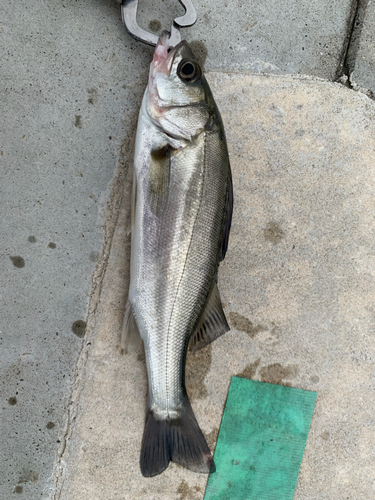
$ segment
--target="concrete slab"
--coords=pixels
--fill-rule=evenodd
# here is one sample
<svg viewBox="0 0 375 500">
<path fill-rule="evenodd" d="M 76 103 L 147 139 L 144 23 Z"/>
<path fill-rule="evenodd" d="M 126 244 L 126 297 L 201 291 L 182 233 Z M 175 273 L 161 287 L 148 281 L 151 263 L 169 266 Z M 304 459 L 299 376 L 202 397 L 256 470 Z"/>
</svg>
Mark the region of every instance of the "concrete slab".
<svg viewBox="0 0 375 500">
<path fill-rule="evenodd" d="M 189 356 L 187 366 L 187 387 L 195 413 L 212 449 L 215 445 L 230 378 L 235 375 L 317 391 L 318 398 L 295 496 L 296 500 L 329 500 L 336 498 L 367 500 L 375 496 L 374 448 L 375 346 L 373 341 L 375 285 L 374 276 L 374 198 L 373 154 L 375 147 L 375 105 L 373 101 L 340 85 L 317 80 L 270 76 L 266 77 L 209 73 L 208 77 L 226 126 L 233 171 L 235 202 L 233 224 L 227 257 L 220 267 L 219 286 L 232 331 L 207 348 Z M 142 352 L 120 355 L 119 338 L 128 283 L 129 238 L 126 233 L 129 208 L 126 195 L 118 220 L 102 289 L 101 300 L 87 333 L 81 357 L 66 432 L 55 471 L 58 484 L 53 499 L 203 500 L 206 476 L 193 473 L 173 464 L 161 475 L 151 479 L 142 478 L 138 465 L 146 398 L 146 371 Z"/>
<path fill-rule="evenodd" d="M 0 263 L 1 277 L 0 336 L 1 347 L 0 366 L 2 449 L 0 467 L 0 498 L 9 499 L 16 493 L 17 498 L 40 498 L 44 486 L 51 475 L 56 451 L 59 446 L 87 316 L 90 294 L 96 291 L 106 261 L 105 248 L 110 240 L 116 216 L 116 204 L 121 197 L 119 151 L 126 137 L 132 133 L 147 72 L 148 54 L 125 34 L 117 6 L 111 1 L 30 2 L 21 0 L 2 3 L 0 16 L 2 44 L 0 49 L 1 79 L 0 194 L 1 200 Z M 92 290 L 92 276 L 96 266 L 96 282 Z M 146 63 L 139 69 L 143 52 Z"/>
<path fill-rule="evenodd" d="M 360 88 L 364 90 L 370 90 L 373 97 L 375 94 L 375 56 L 374 52 L 375 38 L 375 3 L 367 0 L 359 2 L 359 6 L 358 10 L 349 52 L 348 71 L 351 85 L 356 89 Z"/>
</svg>

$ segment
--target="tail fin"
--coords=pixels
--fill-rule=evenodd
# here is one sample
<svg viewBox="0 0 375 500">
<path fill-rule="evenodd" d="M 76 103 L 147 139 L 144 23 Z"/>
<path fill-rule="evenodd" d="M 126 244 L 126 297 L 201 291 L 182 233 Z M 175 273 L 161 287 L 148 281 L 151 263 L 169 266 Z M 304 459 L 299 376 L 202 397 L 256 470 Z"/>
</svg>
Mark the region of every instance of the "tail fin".
<svg viewBox="0 0 375 500">
<path fill-rule="evenodd" d="M 153 411 L 149 409 L 147 413 L 141 453 L 140 464 L 142 474 L 146 477 L 150 477 L 158 475 L 166 469 L 171 460 L 195 472 L 205 473 L 209 473 L 213 464 L 213 459 L 208 446 L 201 430 L 200 429 L 187 397 L 184 411 L 180 418 L 176 419 L 159 419 L 155 418 Z"/>
</svg>

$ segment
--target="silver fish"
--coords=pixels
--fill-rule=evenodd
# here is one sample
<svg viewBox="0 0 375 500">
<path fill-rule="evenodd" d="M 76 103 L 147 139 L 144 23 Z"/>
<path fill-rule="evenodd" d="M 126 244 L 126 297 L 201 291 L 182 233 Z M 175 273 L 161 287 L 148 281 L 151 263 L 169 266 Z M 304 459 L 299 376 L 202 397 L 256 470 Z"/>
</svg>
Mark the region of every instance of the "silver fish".
<svg viewBox="0 0 375 500">
<path fill-rule="evenodd" d="M 222 306 L 217 286 L 218 265 L 226 253 L 231 222 L 233 202 L 231 173 L 223 124 L 206 79 L 187 42 L 183 41 L 173 48 L 169 48 L 167 33 L 159 38 L 151 65 L 148 86 L 145 92 L 139 116 L 136 140 L 132 209 L 131 271 L 129 295 L 124 321 L 123 346 L 137 328 L 144 342 L 149 386 L 146 419 L 140 461 L 142 474 L 147 477 L 155 476 L 167 468 L 170 460 L 197 472 L 210 472 L 213 462 L 209 448 L 196 420 L 185 389 L 185 365 L 188 346 L 193 350 L 203 347 L 229 330 Z"/>
</svg>

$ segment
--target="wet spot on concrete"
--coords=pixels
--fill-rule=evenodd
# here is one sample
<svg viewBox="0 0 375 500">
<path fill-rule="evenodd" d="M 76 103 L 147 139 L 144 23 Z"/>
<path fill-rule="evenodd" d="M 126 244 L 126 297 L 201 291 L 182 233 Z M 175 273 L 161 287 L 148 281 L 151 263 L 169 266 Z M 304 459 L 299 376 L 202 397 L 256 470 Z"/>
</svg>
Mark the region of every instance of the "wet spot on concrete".
<svg viewBox="0 0 375 500">
<path fill-rule="evenodd" d="M 98 261 L 100 254 L 99 256 L 99 252 L 95 251 L 93 251 L 92 253 L 91 251 L 89 258 L 91 262 L 97 262 L 97 259 Z"/>
<path fill-rule="evenodd" d="M 34 483 L 38 481 L 39 477 L 39 475 L 38 473 L 31 470 L 25 470 L 20 476 L 18 482 L 18 484 L 23 483 L 34 482 Z"/>
<path fill-rule="evenodd" d="M 278 385 L 282 383 L 286 379 L 292 379 L 299 374 L 299 367 L 295 365 L 283 366 L 279 363 L 275 363 L 261 368 L 260 371 L 261 381 Z"/>
<path fill-rule="evenodd" d="M 238 377 L 244 378 L 251 379 L 255 376 L 256 371 L 260 363 L 260 358 L 253 363 L 248 364 L 243 371 L 236 375 Z"/>
<path fill-rule="evenodd" d="M 92 88 L 87 90 L 88 94 L 89 94 L 88 103 L 93 105 L 94 104 L 95 104 L 97 96 L 97 90 L 94 88 Z"/>
<path fill-rule="evenodd" d="M 298 128 L 299 129 L 296 129 L 295 134 L 297 137 L 301 137 L 306 134 L 305 133 L 305 132 L 303 128 Z"/>
<path fill-rule="evenodd" d="M 195 56 L 199 64 L 203 69 L 208 55 L 208 51 L 206 46 L 204 42 L 199 40 L 193 40 L 190 44 L 190 45 Z"/>
<path fill-rule="evenodd" d="M 143 350 L 142 352 L 137 355 L 137 360 L 143 362 L 145 361 L 145 354 Z"/>
<path fill-rule="evenodd" d="M 8 401 L 9 405 L 14 406 L 17 404 L 17 399 L 16 397 L 12 397 L 8 399 Z"/>
<path fill-rule="evenodd" d="M 326 431 L 321 434 L 321 438 L 325 441 L 328 441 L 330 437 L 330 433 L 327 431 Z"/>
<path fill-rule="evenodd" d="M 46 426 L 47 429 L 53 429 L 55 426 L 54 422 L 48 422 Z"/>
<path fill-rule="evenodd" d="M 31 243 L 35 243 L 37 241 L 35 237 L 35 236 L 32 235 L 28 237 L 28 241 Z"/>
<path fill-rule="evenodd" d="M 82 116 L 80 115 L 75 115 L 75 124 L 74 122 L 75 127 L 80 128 L 81 130 L 82 126 Z"/>
<path fill-rule="evenodd" d="M 54 249 L 56 248 L 56 244 L 52 242 L 51 241 L 48 245 L 49 248 Z"/>
<path fill-rule="evenodd" d="M 86 328 L 87 325 L 85 321 L 80 320 L 77 320 L 72 324 L 72 328 L 71 328 L 74 334 L 81 338 L 84 336 Z"/>
<path fill-rule="evenodd" d="M 206 433 L 202 431 L 209 447 L 211 452 L 213 452 L 215 448 L 218 436 L 219 430 L 219 429 L 215 427 L 210 433 L 206 434 Z"/>
<path fill-rule="evenodd" d="M 22 493 L 23 491 L 23 487 L 21 486 L 16 486 L 14 490 L 14 493 Z"/>
<path fill-rule="evenodd" d="M 150 21 L 148 26 L 151 31 L 155 33 L 159 33 L 162 27 L 160 22 L 157 20 L 153 20 L 151 21 Z"/>
<path fill-rule="evenodd" d="M 232 327 L 244 332 L 248 334 L 252 339 L 260 332 L 266 330 L 265 326 L 259 325 L 255 325 L 247 318 L 238 313 L 234 312 L 230 312 L 229 315 L 230 323 Z"/>
<path fill-rule="evenodd" d="M 310 381 L 313 383 L 318 383 L 320 380 L 321 379 L 317 376 L 312 376 L 311 378 L 310 376 Z"/>
<path fill-rule="evenodd" d="M 208 346 L 196 352 L 188 352 L 186 367 L 186 375 L 185 377 L 188 394 L 191 400 L 198 399 L 204 399 L 208 396 L 207 388 L 204 382 L 205 378 L 209 372 L 211 364 L 212 354 L 212 346 L 208 344 Z"/>
<path fill-rule="evenodd" d="M 279 243 L 285 236 L 285 235 L 279 224 L 279 223 L 272 221 L 267 224 L 267 225 L 263 232 L 265 239 L 275 244 Z"/>
<path fill-rule="evenodd" d="M 182 480 L 178 488 L 176 493 L 180 495 L 180 498 L 177 500 L 194 500 L 198 498 L 196 494 L 200 492 L 201 492 L 201 488 L 197 485 L 193 486 L 189 486 L 187 482 L 184 480 Z"/>
<path fill-rule="evenodd" d="M 25 266 L 25 262 L 23 258 L 19 256 L 10 256 L 10 258 L 13 264 L 16 268 L 22 268 Z"/>
</svg>

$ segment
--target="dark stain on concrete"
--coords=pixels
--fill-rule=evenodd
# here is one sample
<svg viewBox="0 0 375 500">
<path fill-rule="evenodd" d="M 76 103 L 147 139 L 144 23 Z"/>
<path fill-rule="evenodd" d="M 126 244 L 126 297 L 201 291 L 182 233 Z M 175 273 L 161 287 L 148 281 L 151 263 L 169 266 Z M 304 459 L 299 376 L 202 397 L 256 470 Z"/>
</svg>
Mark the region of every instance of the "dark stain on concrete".
<svg viewBox="0 0 375 500">
<path fill-rule="evenodd" d="M 328 441 L 330 437 L 330 433 L 327 431 L 326 431 L 322 433 L 320 437 L 325 441 Z"/>
<path fill-rule="evenodd" d="M 51 241 L 48 245 L 49 248 L 54 249 L 56 248 L 56 244 L 52 242 Z"/>
<path fill-rule="evenodd" d="M 22 268 L 25 266 L 25 262 L 23 258 L 20 256 L 10 256 L 10 258 L 13 264 L 16 268 Z"/>
<path fill-rule="evenodd" d="M 88 89 L 87 91 L 89 95 L 88 102 L 89 104 L 94 105 L 96 101 L 97 94 L 97 90 L 94 88 L 90 88 L 92 89 Z"/>
<path fill-rule="evenodd" d="M 137 355 L 137 360 L 143 362 L 144 362 L 146 358 L 145 359 L 145 355 L 144 350 Z"/>
<path fill-rule="evenodd" d="M 283 366 L 279 363 L 275 363 L 261 368 L 260 373 L 261 381 L 278 385 L 282 384 L 285 379 L 292 379 L 299 374 L 299 367 L 295 365 Z M 284 383 L 283 385 L 289 385 Z"/>
<path fill-rule="evenodd" d="M 96 262 L 99 258 L 99 252 L 95 251 L 93 251 L 92 253 L 91 251 L 89 258 L 91 262 Z"/>
<path fill-rule="evenodd" d="M 186 365 L 185 380 L 189 397 L 191 400 L 198 399 L 205 399 L 208 394 L 206 386 L 204 382 L 205 378 L 210 370 L 212 355 L 212 346 L 208 344 L 208 346 L 195 352 L 188 352 Z"/>
<path fill-rule="evenodd" d="M 28 237 L 28 241 L 31 243 L 35 243 L 37 241 L 35 237 L 35 236 L 32 235 Z"/>
<path fill-rule="evenodd" d="M 182 480 L 178 488 L 176 493 L 180 495 L 180 498 L 177 500 L 194 500 L 198 498 L 197 495 L 201 490 L 202 489 L 198 486 L 189 486 L 187 482 L 184 480 Z M 201 496 L 198 497 L 201 498 Z"/>
<path fill-rule="evenodd" d="M 15 406 L 17 403 L 17 399 L 16 397 L 12 397 L 8 399 L 8 404 L 12 406 Z"/>
<path fill-rule="evenodd" d="M 243 371 L 237 374 L 236 376 L 242 378 L 253 379 L 253 378 L 255 375 L 258 367 L 260 363 L 260 358 L 253 363 L 248 364 Z"/>
<path fill-rule="evenodd" d="M 38 473 L 31 470 L 25 470 L 20 476 L 18 482 L 18 484 L 23 483 L 34 482 L 34 483 L 38 481 L 39 477 L 39 475 Z"/>
<path fill-rule="evenodd" d="M 82 127 L 82 116 L 80 115 L 75 115 L 75 124 L 74 122 L 75 127 L 79 128 L 80 130 Z"/>
<path fill-rule="evenodd" d="M 319 377 L 315 375 L 315 376 L 310 377 L 310 381 L 315 384 L 316 382 L 317 384 L 320 380 L 320 378 Z"/>
<path fill-rule="evenodd" d="M 19 493 L 19 494 L 23 492 L 23 487 L 21 486 L 16 486 L 14 490 L 14 493 Z"/>
<path fill-rule="evenodd" d="M 279 243 L 285 236 L 284 232 L 281 228 L 279 223 L 272 221 L 267 224 L 267 225 L 263 232 L 265 239 L 275 244 Z"/>
<path fill-rule="evenodd" d="M 197 61 L 203 70 L 208 55 L 208 51 L 206 46 L 204 42 L 199 40 L 193 40 L 190 44 L 192 50 L 195 56 Z"/>
<path fill-rule="evenodd" d="M 150 21 L 148 26 L 151 31 L 155 33 L 159 33 L 162 27 L 160 22 L 157 20 L 153 20 L 151 21 Z"/>
<path fill-rule="evenodd" d="M 47 429 L 53 429 L 55 427 L 55 423 L 51 422 L 48 422 L 46 426 Z"/>
<path fill-rule="evenodd" d="M 73 323 L 71 328 L 74 334 L 81 338 L 84 336 L 86 328 L 87 325 L 85 321 L 79 320 L 78 320 Z"/>
<path fill-rule="evenodd" d="M 247 318 L 238 313 L 234 312 L 229 313 L 230 324 L 235 328 L 248 334 L 252 339 L 260 332 L 266 330 L 266 327 L 259 325 L 255 325 Z"/>
</svg>

